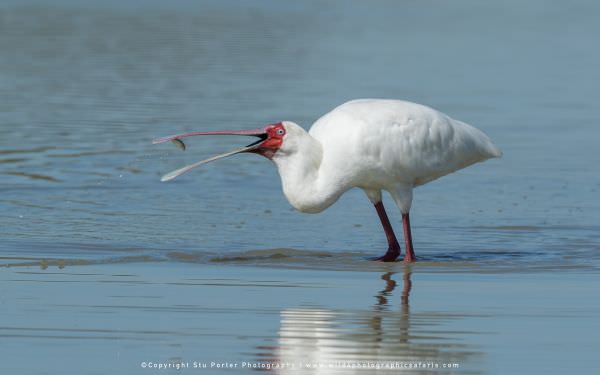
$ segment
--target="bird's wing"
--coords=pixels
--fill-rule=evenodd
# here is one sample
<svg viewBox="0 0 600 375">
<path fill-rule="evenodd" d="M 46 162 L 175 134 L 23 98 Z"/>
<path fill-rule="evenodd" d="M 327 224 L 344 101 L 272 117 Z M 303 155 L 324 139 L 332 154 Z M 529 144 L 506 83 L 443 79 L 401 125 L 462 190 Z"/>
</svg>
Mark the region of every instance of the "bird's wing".
<svg viewBox="0 0 600 375">
<path fill-rule="evenodd" d="M 484 133 L 473 127 L 462 122 L 454 120 L 437 110 L 418 104 L 397 100 L 371 99 L 362 99 L 345 103 L 325 115 L 314 124 L 309 133 L 321 142 L 325 151 L 324 159 L 331 157 L 337 160 L 345 160 L 357 171 L 362 164 L 364 171 L 373 174 L 373 170 L 379 170 L 382 174 L 395 179 L 403 179 L 418 185 L 491 157 L 499 157 L 501 153 Z"/>
</svg>

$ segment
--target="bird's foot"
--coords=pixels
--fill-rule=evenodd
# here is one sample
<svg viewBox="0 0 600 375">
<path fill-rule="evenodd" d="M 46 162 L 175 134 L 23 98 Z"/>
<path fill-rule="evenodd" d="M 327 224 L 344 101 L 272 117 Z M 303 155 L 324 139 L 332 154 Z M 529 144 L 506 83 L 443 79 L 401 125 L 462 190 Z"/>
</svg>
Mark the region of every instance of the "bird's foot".
<svg viewBox="0 0 600 375">
<path fill-rule="evenodd" d="M 407 251 L 404 257 L 404 262 L 407 263 L 411 263 L 416 261 L 416 258 L 413 251 Z"/>
<path fill-rule="evenodd" d="M 400 250 L 399 248 L 391 247 L 392 248 L 388 248 L 388 250 L 383 256 L 370 258 L 370 260 L 376 261 L 389 262 L 394 262 L 400 255 Z"/>
</svg>

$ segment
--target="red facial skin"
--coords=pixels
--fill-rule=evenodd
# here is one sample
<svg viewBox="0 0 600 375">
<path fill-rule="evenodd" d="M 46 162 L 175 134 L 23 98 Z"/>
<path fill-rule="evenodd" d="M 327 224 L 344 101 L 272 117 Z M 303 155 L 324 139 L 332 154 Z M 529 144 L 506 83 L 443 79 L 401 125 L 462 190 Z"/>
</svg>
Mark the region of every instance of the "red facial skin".
<svg viewBox="0 0 600 375">
<path fill-rule="evenodd" d="M 257 153 L 270 159 L 271 159 L 283 143 L 283 139 L 286 133 L 286 131 L 282 123 L 268 125 L 263 129 L 267 135 L 267 139 L 261 143 L 260 147 L 256 149 L 251 151 L 252 152 Z"/>
</svg>

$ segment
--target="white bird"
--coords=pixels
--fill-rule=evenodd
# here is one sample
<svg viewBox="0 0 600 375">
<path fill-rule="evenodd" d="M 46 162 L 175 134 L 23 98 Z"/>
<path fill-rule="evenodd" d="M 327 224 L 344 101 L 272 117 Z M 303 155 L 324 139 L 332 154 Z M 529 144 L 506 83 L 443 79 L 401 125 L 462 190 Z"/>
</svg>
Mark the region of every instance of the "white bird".
<svg viewBox="0 0 600 375">
<path fill-rule="evenodd" d="M 343 193 L 352 188 L 361 188 L 374 205 L 382 224 L 388 243 L 388 251 L 374 260 L 395 261 L 400 254 L 400 247 L 382 203 L 382 190 L 388 191 L 401 212 L 406 250 L 404 261 L 411 262 L 415 260 L 409 216 L 414 188 L 475 163 L 501 156 L 501 152 L 483 132 L 429 107 L 405 101 L 381 99 L 359 99 L 342 104 L 316 121 L 308 132 L 294 122 L 284 121 L 253 130 L 185 133 L 157 139 L 153 143 L 172 141 L 184 147 L 181 138 L 202 135 L 245 135 L 259 137 L 258 141 L 249 145 L 187 166 L 165 175 L 161 181 L 170 180 L 202 164 L 242 152 L 257 153 L 275 162 L 281 177 L 283 191 L 290 204 L 299 211 L 309 213 L 318 213 L 332 205 Z"/>
</svg>

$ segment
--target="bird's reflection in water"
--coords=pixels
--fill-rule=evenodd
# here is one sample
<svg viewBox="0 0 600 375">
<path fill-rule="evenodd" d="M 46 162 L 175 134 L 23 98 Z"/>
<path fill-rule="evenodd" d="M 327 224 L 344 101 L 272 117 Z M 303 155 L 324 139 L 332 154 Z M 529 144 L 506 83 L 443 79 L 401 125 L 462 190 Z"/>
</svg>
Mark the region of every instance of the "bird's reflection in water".
<svg viewBox="0 0 600 375">
<path fill-rule="evenodd" d="M 281 322 L 277 344 L 259 347 L 258 361 L 282 364 L 295 364 L 295 368 L 284 366 L 273 370 L 277 373 L 345 374 L 378 372 L 376 369 L 350 368 L 343 365 L 353 363 L 396 363 L 401 362 L 456 363 L 460 364 L 475 353 L 460 342 L 470 332 L 459 332 L 443 328 L 444 323 L 454 319 L 464 318 L 464 315 L 448 314 L 427 312 L 411 313 L 409 303 L 412 286 L 410 266 L 406 266 L 403 271 L 398 308 L 393 306 L 398 283 L 395 279 L 395 272 L 384 273 L 381 277 L 386 286 L 375 294 L 376 302 L 372 308 L 363 310 L 347 310 L 309 307 L 289 308 L 281 312 Z M 404 369 L 413 374 L 434 372 L 432 368 L 417 370 Z M 303 366 L 307 364 L 318 365 L 310 369 L 298 369 L 298 365 Z M 404 372 L 399 369 L 395 372 Z"/>
<path fill-rule="evenodd" d="M 377 342 L 382 342 L 384 333 L 382 327 L 384 316 L 389 314 L 382 313 L 389 311 L 389 299 L 397 285 L 396 281 L 391 277 L 396 273 L 392 272 L 387 272 L 380 278 L 386 282 L 385 288 L 375 295 L 377 302 L 373 309 L 374 313 L 371 319 L 371 326 L 375 334 L 375 338 Z M 405 267 L 403 276 L 401 300 L 399 317 L 399 342 L 404 343 L 408 342 L 408 333 L 410 313 L 409 312 L 409 298 L 412 285 L 410 268 Z"/>
</svg>

